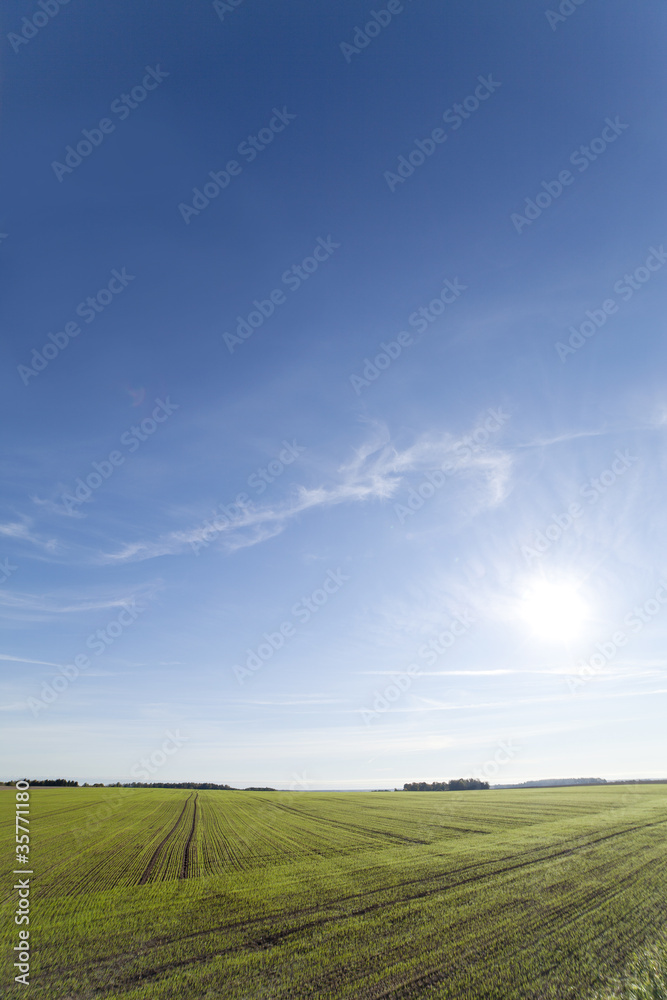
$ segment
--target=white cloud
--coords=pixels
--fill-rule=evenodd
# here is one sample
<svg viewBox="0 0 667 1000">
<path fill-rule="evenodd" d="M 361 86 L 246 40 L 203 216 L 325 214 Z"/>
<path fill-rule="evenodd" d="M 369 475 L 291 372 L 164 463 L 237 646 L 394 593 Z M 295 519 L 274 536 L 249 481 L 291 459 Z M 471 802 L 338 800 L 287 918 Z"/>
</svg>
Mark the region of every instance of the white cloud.
<svg viewBox="0 0 667 1000">
<path fill-rule="evenodd" d="M 14 522 L 0 523 L 0 535 L 5 537 L 27 542 L 49 552 L 55 552 L 58 547 L 58 543 L 56 539 L 45 539 L 41 538 L 30 530 L 28 518 L 20 522 Z"/>
<path fill-rule="evenodd" d="M 582 438 L 603 436 L 612 432 L 605 430 L 593 429 L 595 430 L 586 430 L 565 432 L 551 437 L 538 438 L 532 441 L 520 443 L 516 444 L 518 448 L 539 448 L 567 442 Z"/>
<path fill-rule="evenodd" d="M 478 452 L 460 448 L 463 440 L 448 433 L 424 436 L 402 450 L 392 444 L 386 428 L 376 427 L 372 436 L 355 450 L 351 460 L 338 468 L 336 483 L 314 487 L 299 486 L 289 498 L 273 505 L 257 506 L 250 504 L 233 516 L 215 515 L 195 527 L 167 533 L 156 540 L 126 543 L 118 551 L 101 554 L 101 562 L 109 563 L 144 560 L 187 551 L 188 547 L 203 547 L 220 540 L 228 553 L 260 543 L 281 533 L 293 519 L 311 510 L 340 505 L 392 499 L 410 474 L 424 473 L 450 462 L 456 475 L 478 480 L 475 511 L 499 504 L 508 495 L 512 464 L 510 453 L 488 447 Z"/>
<path fill-rule="evenodd" d="M 62 665 L 48 661 L 44 661 L 19 657 L 7 654 L 0 654 L 0 660 L 21 663 L 26 663 L 38 665 L 45 665 L 55 667 L 59 667 Z"/>
<path fill-rule="evenodd" d="M 48 512 L 63 517 L 78 519 L 84 519 L 86 515 L 83 510 L 71 509 L 63 503 L 59 503 L 47 498 L 41 498 L 33 494 L 30 499 L 34 504 L 42 508 Z"/>
<path fill-rule="evenodd" d="M 121 609 L 127 604 L 133 601 L 151 599 L 157 591 L 159 584 L 145 584 L 133 591 L 112 595 L 104 594 L 96 598 L 65 593 L 60 597 L 48 595 L 0 590 L 0 616 L 16 621 L 48 622 L 61 615 L 74 615 L 105 610 Z"/>
</svg>

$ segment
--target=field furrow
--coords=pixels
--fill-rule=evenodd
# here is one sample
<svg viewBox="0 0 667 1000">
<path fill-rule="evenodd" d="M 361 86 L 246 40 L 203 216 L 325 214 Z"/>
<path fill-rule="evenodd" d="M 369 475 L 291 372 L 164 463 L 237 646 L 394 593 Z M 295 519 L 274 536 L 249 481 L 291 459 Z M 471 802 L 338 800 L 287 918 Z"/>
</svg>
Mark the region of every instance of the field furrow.
<svg viewBox="0 0 667 1000">
<path fill-rule="evenodd" d="M 106 1000 L 256 1000 L 409 1000 L 427 996 L 443 1000 L 586 1000 L 602 975 L 622 968 L 628 957 L 667 925 L 667 789 L 661 786 L 452 793 L 279 793 L 121 789 L 34 790 L 32 794 L 36 905 L 39 913 L 39 945 L 34 954 L 31 994 L 35 999 Z"/>
<path fill-rule="evenodd" d="M 180 813 L 175 823 L 158 845 L 152 855 L 148 864 L 144 870 L 139 880 L 139 884 L 142 885 L 146 883 L 150 877 L 156 865 L 161 852 L 167 843 L 177 830 L 186 811 L 188 802 L 192 796 L 189 796 Z"/>
</svg>

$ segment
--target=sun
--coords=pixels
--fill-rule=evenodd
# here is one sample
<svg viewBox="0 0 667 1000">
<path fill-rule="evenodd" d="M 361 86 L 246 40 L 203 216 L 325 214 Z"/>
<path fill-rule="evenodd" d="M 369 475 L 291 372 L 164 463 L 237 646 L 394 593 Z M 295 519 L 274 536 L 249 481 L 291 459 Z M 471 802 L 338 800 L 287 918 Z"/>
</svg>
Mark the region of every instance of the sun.
<svg viewBox="0 0 667 1000">
<path fill-rule="evenodd" d="M 561 640 L 566 642 L 577 638 L 581 633 L 588 616 L 588 609 L 576 585 L 569 583 L 554 583 L 546 581 L 538 581 L 527 588 L 519 603 L 519 615 L 526 623 L 537 638 L 549 641 Z"/>
</svg>

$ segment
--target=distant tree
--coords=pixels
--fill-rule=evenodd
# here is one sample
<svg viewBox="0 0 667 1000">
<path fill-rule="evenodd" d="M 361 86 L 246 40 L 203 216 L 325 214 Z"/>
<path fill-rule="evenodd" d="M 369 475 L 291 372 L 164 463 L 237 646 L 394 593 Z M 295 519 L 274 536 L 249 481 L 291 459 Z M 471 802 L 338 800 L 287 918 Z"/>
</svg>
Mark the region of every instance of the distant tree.
<svg viewBox="0 0 667 1000">
<path fill-rule="evenodd" d="M 67 780 L 63 778 L 58 779 L 45 779 L 41 780 L 33 779 L 21 779 L 29 782 L 30 787 L 78 787 L 78 782 L 73 780 Z"/>
<path fill-rule="evenodd" d="M 459 779 L 451 780 L 449 783 L 449 791 L 468 790 L 490 789 L 489 783 L 481 780 L 469 778 L 465 779 L 461 778 Z"/>
<path fill-rule="evenodd" d="M 563 786 L 588 785 L 607 784 L 607 780 L 600 778 L 566 778 L 564 779 L 547 779 L 531 780 L 518 784 L 504 786 L 502 787 L 523 788 L 533 788 Z"/>
<path fill-rule="evenodd" d="M 205 790 L 237 790 L 226 784 L 218 784 L 210 782 L 180 782 L 176 783 L 162 782 L 145 783 L 143 782 L 133 782 L 120 785 L 118 787 L 143 788 L 167 788 L 182 789 Z"/>
<path fill-rule="evenodd" d="M 448 781 L 441 781 L 429 783 L 423 782 L 415 782 L 403 784 L 403 791 L 452 791 L 489 789 L 489 783 L 478 779 L 468 778 L 461 778 Z"/>
</svg>

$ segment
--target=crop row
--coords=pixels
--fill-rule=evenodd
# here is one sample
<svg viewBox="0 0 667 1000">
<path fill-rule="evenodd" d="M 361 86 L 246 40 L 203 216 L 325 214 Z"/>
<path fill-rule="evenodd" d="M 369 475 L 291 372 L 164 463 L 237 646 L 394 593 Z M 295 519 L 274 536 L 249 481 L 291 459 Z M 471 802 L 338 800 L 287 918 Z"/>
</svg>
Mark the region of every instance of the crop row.
<svg viewBox="0 0 667 1000">
<path fill-rule="evenodd" d="M 342 795 L 200 792 L 196 799 L 186 791 L 105 789 L 98 795 L 85 790 L 41 790 L 33 795 L 37 807 L 41 800 L 48 807 L 35 812 L 34 847 L 40 858 L 39 892 L 58 895 L 100 891 L 120 885 L 247 870 L 313 858 L 390 851 L 403 846 L 412 849 L 432 844 L 450 853 L 499 838 L 512 837 L 517 830 L 534 830 L 539 841 L 545 832 L 579 822 L 585 825 L 595 815 L 610 831 L 636 803 L 649 814 L 661 797 L 652 788 L 638 798 L 637 790 L 596 788 L 593 795 L 589 789 L 558 789 L 504 793 L 411 793 Z"/>
<path fill-rule="evenodd" d="M 530 825 L 512 837 L 459 839 L 443 854 L 444 841 L 432 846 L 398 845 L 335 857 L 305 855 L 270 870 L 233 871 L 200 889 L 198 879 L 150 882 L 133 898 L 129 888 L 116 898 L 117 916 L 102 907 L 104 895 L 91 899 L 83 926 L 76 907 L 62 909 L 44 922 L 45 943 L 52 937 L 49 955 L 59 955 L 57 941 L 64 942 L 59 965 L 36 977 L 33 996 L 80 995 L 63 987 L 74 982 L 125 999 L 210 996 L 272 998 L 317 996 L 366 1000 L 428 996 L 466 1000 L 528 1000 L 554 998 L 583 1000 L 602 968 L 621 967 L 627 957 L 667 919 L 667 802 L 662 809 L 612 810 L 604 826 L 593 816 L 572 818 L 566 823 Z M 189 833 L 185 822 L 178 825 L 173 839 Z"/>
</svg>

